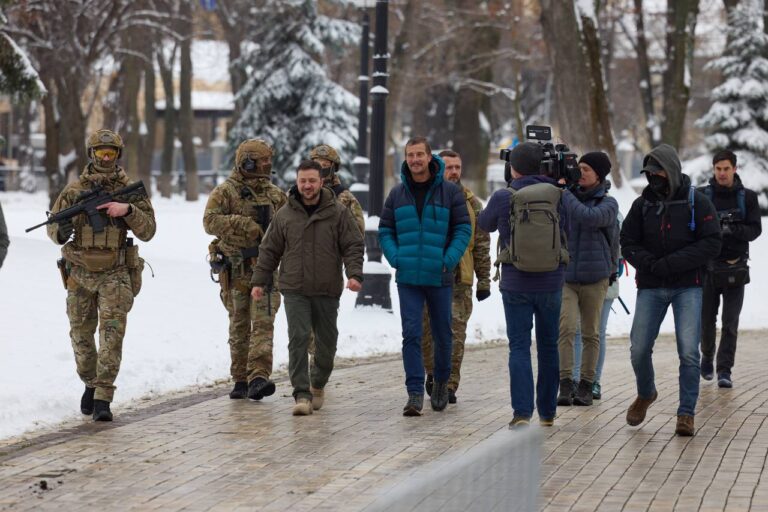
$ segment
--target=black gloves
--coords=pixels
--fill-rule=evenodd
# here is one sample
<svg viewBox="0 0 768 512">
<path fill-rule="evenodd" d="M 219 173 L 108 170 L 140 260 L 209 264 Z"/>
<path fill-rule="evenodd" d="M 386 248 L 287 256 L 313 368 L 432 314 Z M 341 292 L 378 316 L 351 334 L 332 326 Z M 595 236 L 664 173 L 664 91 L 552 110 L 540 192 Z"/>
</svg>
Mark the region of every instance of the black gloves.
<svg viewBox="0 0 768 512">
<path fill-rule="evenodd" d="M 68 240 L 71 236 L 74 230 L 74 228 L 71 219 L 68 219 L 59 223 L 58 224 L 58 230 L 57 234 L 59 241 L 64 242 Z"/>
<path fill-rule="evenodd" d="M 478 301 L 482 301 L 488 298 L 491 294 L 490 290 L 486 290 L 478 289 L 476 292 L 476 297 Z"/>
</svg>

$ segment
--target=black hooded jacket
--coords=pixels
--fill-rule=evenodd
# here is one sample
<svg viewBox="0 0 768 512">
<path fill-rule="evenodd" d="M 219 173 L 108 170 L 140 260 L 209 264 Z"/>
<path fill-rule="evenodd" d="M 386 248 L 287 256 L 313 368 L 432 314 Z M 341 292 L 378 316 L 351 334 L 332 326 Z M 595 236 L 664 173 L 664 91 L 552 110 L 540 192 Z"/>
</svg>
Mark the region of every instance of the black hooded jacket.
<svg viewBox="0 0 768 512">
<path fill-rule="evenodd" d="M 691 184 L 689 177 L 681 172 L 681 164 L 673 147 L 663 144 L 653 149 L 644 159 L 644 167 L 651 156 L 666 170 L 670 186 L 666 198 L 659 198 L 648 186 L 634 202 L 622 225 L 620 239 L 623 257 L 637 269 L 636 280 L 638 288 L 680 288 L 702 285 L 702 275 L 708 261 L 719 254 L 721 246 L 720 228 L 714 206 L 702 192 L 695 190 L 693 206 L 694 231 L 689 228 L 692 212 L 689 200 Z"/>
<path fill-rule="evenodd" d="M 731 260 L 738 258 L 747 258 L 749 254 L 749 243 L 757 238 L 761 233 L 761 215 L 759 207 L 757 194 L 753 191 L 744 187 L 739 176 L 734 174 L 734 183 L 729 189 L 718 184 L 715 178 L 710 179 L 709 186 L 712 191 L 712 201 L 717 211 L 732 211 L 737 212 L 738 220 L 730 224 L 731 234 L 723 234 L 722 246 L 720 255 L 716 258 L 720 261 Z M 741 218 L 738 202 L 738 194 L 740 190 L 744 190 L 744 198 L 746 213 L 746 218 Z M 702 187 L 698 189 L 703 192 L 708 187 Z"/>
</svg>

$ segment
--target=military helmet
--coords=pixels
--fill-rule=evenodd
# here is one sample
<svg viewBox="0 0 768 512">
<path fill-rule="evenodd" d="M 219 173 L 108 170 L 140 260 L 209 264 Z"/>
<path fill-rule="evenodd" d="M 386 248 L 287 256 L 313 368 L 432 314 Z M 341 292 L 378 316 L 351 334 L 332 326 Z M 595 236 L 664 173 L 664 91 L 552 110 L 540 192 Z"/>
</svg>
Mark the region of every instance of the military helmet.
<svg viewBox="0 0 768 512">
<path fill-rule="evenodd" d="M 324 159 L 331 162 L 331 166 L 328 168 L 324 167 L 321 174 L 326 181 L 330 180 L 339 169 L 341 164 L 341 161 L 337 151 L 329 145 L 325 144 L 322 144 L 317 146 L 310 151 L 310 159 L 317 161 L 319 159 Z"/>
<path fill-rule="evenodd" d="M 255 138 L 257 139 L 249 139 L 241 143 L 236 150 L 235 161 L 236 168 L 248 173 L 269 176 L 271 172 L 271 163 L 268 165 L 257 165 L 248 170 L 243 167 L 244 163 L 249 159 L 255 162 L 263 158 L 272 158 L 274 152 L 270 144 L 263 139 Z"/>
<path fill-rule="evenodd" d="M 118 151 L 118 159 L 121 154 L 124 147 L 123 139 L 116 133 L 107 129 L 101 129 L 90 134 L 86 141 L 86 151 L 90 158 L 91 155 L 91 149 L 102 146 L 115 147 Z"/>
<path fill-rule="evenodd" d="M 317 146 L 310 151 L 310 159 L 314 160 L 320 158 L 328 160 L 336 164 L 337 167 L 341 165 L 341 161 L 337 151 L 332 147 L 326 144 L 322 144 Z"/>
</svg>

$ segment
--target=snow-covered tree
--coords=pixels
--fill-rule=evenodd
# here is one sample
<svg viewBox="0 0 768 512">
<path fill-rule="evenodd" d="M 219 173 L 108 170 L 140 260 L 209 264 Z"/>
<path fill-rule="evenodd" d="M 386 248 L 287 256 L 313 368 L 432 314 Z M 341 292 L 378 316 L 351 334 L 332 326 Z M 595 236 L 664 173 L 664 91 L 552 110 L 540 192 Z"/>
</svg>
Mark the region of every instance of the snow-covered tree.
<svg viewBox="0 0 768 512">
<path fill-rule="evenodd" d="M 240 91 L 234 91 L 237 99 L 242 99 L 243 111 L 229 135 L 229 147 L 231 154 L 240 142 L 248 138 L 259 137 L 266 139 L 275 146 L 274 168 L 280 176 L 306 158 L 311 148 L 320 143 L 330 144 L 341 152 L 343 161 L 349 162 L 354 154 L 357 135 L 357 97 L 332 80 L 328 74 L 324 59 L 326 51 L 353 43 L 359 35 L 358 27 L 353 23 L 320 15 L 315 0 L 267 0 L 252 9 L 251 18 L 258 21 L 247 38 L 257 43 L 245 49 L 238 65 L 245 71 L 246 81 Z"/>
<path fill-rule="evenodd" d="M 7 24 L 7 19 L 0 9 L 0 93 L 19 95 L 25 97 L 38 97 L 45 92 L 45 87 L 41 81 L 38 73 L 34 68 L 25 52 L 20 48 L 11 36 L 1 31 L 3 25 Z"/>
<path fill-rule="evenodd" d="M 722 56 L 711 61 L 706 67 L 722 72 L 723 83 L 713 89 L 711 96 L 714 102 L 707 113 L 696 122 L 698 126 L 711 130 L 711 134 L 705 139 L 709 150 L 730 149 L 736 151 L 739 159 L 739 169 L 746 186 L 762 192 L 761 204 L 764 209 L 768 206 L 768 110 L 768 36 L 763 30 L 762 2 L 745 0 L 732 10 L 729 17 L 727 38 L 728 43 Z M 704 175 L 697 180 L 703 181 Z"/>
</svg>

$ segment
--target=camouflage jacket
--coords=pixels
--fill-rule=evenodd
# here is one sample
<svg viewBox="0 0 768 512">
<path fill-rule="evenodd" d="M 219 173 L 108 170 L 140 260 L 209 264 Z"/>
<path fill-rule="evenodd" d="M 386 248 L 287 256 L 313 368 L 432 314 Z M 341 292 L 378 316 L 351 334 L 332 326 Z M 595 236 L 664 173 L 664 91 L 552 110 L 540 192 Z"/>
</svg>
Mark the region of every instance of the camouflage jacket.
<svg viewBox="0 0 768 512">
<path fill-rule="evenodd" d="M 140 198 L 131 202 L 131 211 L 125 217 L 113 218 L 102 214 L 107 222 L 107 226 L 103 234 L 88 234 L 90 228 L 86 214 L 80 214 L 73 218 L 74 238 L 70 241 L 59 239 L 57 222 L 47 226 L 47 235 L 57 244 L 66 244 L 63 253 L 97 247 L 101 249 L 114 250 L 125 247 L 127 234 L 129 230 L 141 241 L 148 241 L 154 236 L 156 229 L 156 222 L 153 208 L 148 198 Z M 105 190 L 111 192 L 124 187 L 131 183 L 122 168 L 118 167 L 115 172 L 106 174 L 97 172 L 87 165 L 77 181 L 67 185 L 60 194 L 54 204 L 51 211 L 55 213 L 73 205 L 81 193 L 91 190 L 95 186 L 103 186 Z M 104 238 L 104 245 L 98 242 L 98 238 Z"/>
<path fill-rule="evenodd" d="M 321 196 L 318 208 L 310 217 L 303 206 L 297 189 L 292 187 L 288 205 L 277 213 L 263 241 L 251 282 L 252 286 L 264 286 L 269 283 L 271 274 L 279 267 L 279 287 L 282 292 L 293 292 L 308 296 L 321 296 L 340 297 L 344 288 L 342 264 L 345 268 L 347 277 L 362 282 L 364 245 L 362 236 L 349 210 L 336 201 L 331 190 L 325 187 L 321 189 Z"/>
<path fill-rule="evenodd" d="M 343 187 L 338 176 L 334 175 L 332 183 L 329 188 L 333 190 L 337 197 L 337 200 L 348 209 L 352 213 L 356 223 L 363 234 L 365 231 L 365 221 L 362 208 L 359 202 L 352 193 L 348 189 Z"/>
<path fill-rule="evenodd" d="M 220 238 L 218 246 L 222 253 L 229 257 L 238 256 L 242 249 L 258 245 L 267 228 L 259 223 L 273 219 L 275 213 L 287 202 L 286 194 L 266 178 L 262 177 L 246 179 L 240 171 L 234 170 L 230 177 L 212 191 L 207 202 L 203 219 L 205 232 Z M 261 219 L 259 215 L 260 206 L 270 206 L 269 219 Z"/>
<path fill-rule="evenodd" d="M 470 189 L 461 184 L 471 221 L 472 233 L 469 244 L 456 270 L 456 283 L 471 286 L 474 281 L 473 272 L 477 277 L 479 290 L 490 290 L 490 269 L 491 265 L 490 248 L 490 235 L 476 226 L 476 220 L 483 206 Z"/>
</svg>

